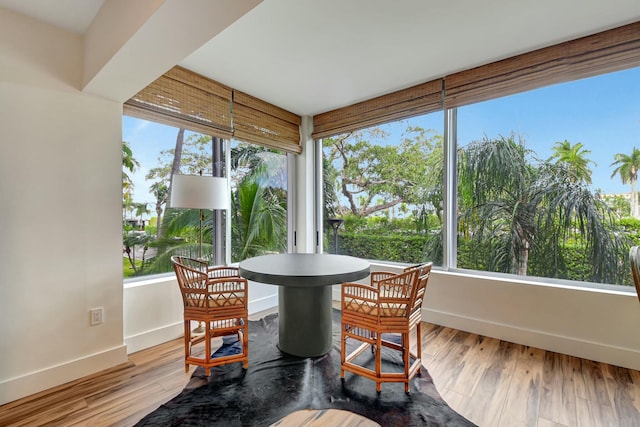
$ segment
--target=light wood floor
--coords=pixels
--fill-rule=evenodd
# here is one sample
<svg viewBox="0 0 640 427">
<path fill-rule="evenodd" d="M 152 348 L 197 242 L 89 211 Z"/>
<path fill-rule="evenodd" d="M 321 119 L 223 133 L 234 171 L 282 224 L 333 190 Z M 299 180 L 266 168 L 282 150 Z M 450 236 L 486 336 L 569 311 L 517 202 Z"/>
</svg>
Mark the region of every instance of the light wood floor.
<svg viewBox="0 0 640 427">
<path fill-rule="evenodd" d="M 497 427 L 535 426 L 540 427 L 583 426 L 640 426 L 640 372 L 515 344 L 430 324 L 423 323 L 423 360 L 443 398 L 457 411 L 480 426 Z M 191 376 L 183 372 L 183 341 L 179 339 L 130 355 L 129 362 L 103 372 L 0 406 L 0 425 L 57 426 L 85 425 L 100 426 L 130 426 L 181 391 Z M 341 425 L 349 425 L 346 419 Z"/>
</svg>

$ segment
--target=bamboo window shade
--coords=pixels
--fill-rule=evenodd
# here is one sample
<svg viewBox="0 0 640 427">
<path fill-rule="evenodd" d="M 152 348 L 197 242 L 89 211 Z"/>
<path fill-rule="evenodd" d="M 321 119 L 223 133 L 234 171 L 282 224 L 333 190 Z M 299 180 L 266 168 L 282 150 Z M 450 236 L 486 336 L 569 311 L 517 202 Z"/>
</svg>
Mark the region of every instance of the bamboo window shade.
<svg viewBox="0 0 640 427">
<path fill-rule="evenodd" d="M 381 96 L 349 106 L 313 116 L 313 123 L 314 129 L 312 135 L 315 139 L 331 136 L 386 123 L 397 120 L 437 111 L 442 109 L 442 96 L 443 82 L 441 78 Z"/>
<path fill-rule="evenodd" d="M 251 142 L 294 153 L 301 153 L 300 132 L 301 117 L 259 99 L 234 89 L 232 108 L 234 138 L 247 142 Z"/>
<path fill-rule="evenodd" d="M 232 96 L 232 89 L 181 67 L 176 66 L 124 103 L 124 112 L 129 115 L 222 138 L 230 138 L 232 134 L 230 105 Z"/>
<path fill-rule="evenodd" d="M 233 89 L 208 78 L 181 67 L 177 65 L 124 103 L 124 114 L 227 139 L 233 137 L 242 141 L 254 143 L 295 153 L 301 153 L 300 134 L 299 127 L 302 121 L 299 116 Z"/>
<path fill-rule="evenodd" d="M 534 51 L 450 75 L 445 77 L 445 108 L 457 107 L 513 94 L 553 84 L 565 82 L 629 68 L 640 65 L 640 21 L 620 27 Z"/>
</svg>

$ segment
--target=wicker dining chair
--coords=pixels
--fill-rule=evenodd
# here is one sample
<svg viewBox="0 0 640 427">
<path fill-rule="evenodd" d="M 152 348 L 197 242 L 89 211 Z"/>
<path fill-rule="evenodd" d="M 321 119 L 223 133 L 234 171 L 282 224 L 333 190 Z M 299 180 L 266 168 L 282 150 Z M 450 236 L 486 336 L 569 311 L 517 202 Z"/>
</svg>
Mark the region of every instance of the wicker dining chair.
<svg viewBox="0 0 640 427">
<path fill-rule="evenodd" d="M 343 283 L 341 300 L 342 316 L 341 345 L 341 377 L 344 381 L 346 371 L 365 377 L 376 382 L 376 391 L 380 394 L 382 382 L 404 382 L 405 393 L 409 393 L 409 381 L 421 371 L 422 364 L 421 319 L 421 308 L 433 263 L 425 264 L 408 268 L 398 274 L 389 273 L 379 274 L 372 273 L 372 284 Z M 401 352 L 404 368 L 403 372 L 382 372 L 382 350 L 383 346 Z M 370 358 L 357 359 L 367 348 L 371 348 L 375 355 L 375 368 L 371 369 L 363 366 Z M 347 354 L 347 339 L 353 339 L 362 343 L 354 350 Z M 387 334 L 400 334 L 400 343 L 389 340 Z M 412 349 L 410 338 L 414 334 L 416 338 L 415 352 Z"/>
<path fill-rule="evenodd" d="M 209 266 L 205 262 L 186 257 L 175 256 L 171 258 L 183 300 L 184 322 L 185 372 L 189 372 L 189 365 L 204 366 L 206 375 L 210 375 L 210 368 L 234 362 L 242 362 L 244 369 L 248 368 L 248 287 L 247 280 L 238 276 L 238 268 L 225 266 Z M 241 353 L 212 358 L 211 340 L 217 338 L 236 334 L 242 349 Z M 191 321 L 201 322 L 205 328 L 202 334 L 194 334 L 191 329 Z M 204 354 L 200 354 L 202 347 L 201 343 L 204 343 Z"/>
<path fill-rule="evenodd" d="M 632 274 L 632 276 L 636 290 L 638 299 L 640 302 L 640 247 L 634 246 L 630 248 L 629 254 L 629 258 Z"/>
</svg>

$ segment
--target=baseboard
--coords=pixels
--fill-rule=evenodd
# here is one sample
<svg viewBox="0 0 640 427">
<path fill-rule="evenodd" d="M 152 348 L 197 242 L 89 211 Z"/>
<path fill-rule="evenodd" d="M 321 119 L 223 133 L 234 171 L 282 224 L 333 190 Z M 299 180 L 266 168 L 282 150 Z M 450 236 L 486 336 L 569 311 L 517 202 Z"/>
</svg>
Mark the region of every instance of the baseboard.
<svg viewBox="0 0 640 427">
<path fill-rule="evenodd" d="M 332 288 L 332 300 L 335 301 L 340 302 L 342 297 L 341 285 L 334 285 Z"/>
<path fill-rule="evenodd" d="M 249 315 L 270 309 L 278 306 L 278 293 L 261 298 L 249 301 Z"/>
<path fill-rule="evenodd" d="M 124 341 L 127 347 L 127 353 L 129 354 L 161 344 L 183 336 L 183 322 L 182 321 L 167 325 L 133 335 L 125 337 Z M 249 302 L 249 315 L 272 308 L 278 305 L 278 294 L 256 299 Z"/>
<path fill-rule="evenodd" d="M 127 361 L 126 345 L 122 345 L 78 359 L 23 375 L 19 377 L 11 378 L 0 382 L 0 405 L 34 394 L 112 367 Z"/>
<path fill-rule="evenodd" d="M 431 323 L 485 336 L 568 355 L 636 370 L 640 370 L 640 352 L 633 350 L 570 337 L 552 334 L 546 332 L 522 328 L 512 325 L 497 323 L 481 319 L 477 319 L 431 309 L 422 309 L 422 320 Z"/>
<path fill-rule="evenodd" d="M 124 339 L 127 349 L 127 353 L 129 354 L 164 343 L 183 336 L 183 322 L 182 321 L 167 325 L 140 333 L 135 335 L 129 336 Z"/>
</svg>

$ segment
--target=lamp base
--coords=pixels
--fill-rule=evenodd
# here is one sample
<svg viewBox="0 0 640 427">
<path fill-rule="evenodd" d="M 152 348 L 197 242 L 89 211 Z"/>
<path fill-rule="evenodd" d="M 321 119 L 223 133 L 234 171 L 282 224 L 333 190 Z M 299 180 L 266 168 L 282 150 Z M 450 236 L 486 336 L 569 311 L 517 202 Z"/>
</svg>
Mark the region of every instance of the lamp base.
<svg viewBox="0 0 640 427">
<path fill-rule="evenodd" d="M 192 330 L 192 333 L 197 334 L 204 334 L 205 332 L 204 324 L 203 322 L 199 322 L 198 326 Z"/>
</svg>

